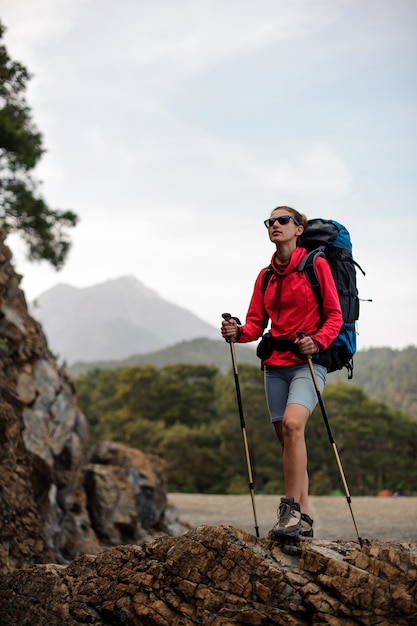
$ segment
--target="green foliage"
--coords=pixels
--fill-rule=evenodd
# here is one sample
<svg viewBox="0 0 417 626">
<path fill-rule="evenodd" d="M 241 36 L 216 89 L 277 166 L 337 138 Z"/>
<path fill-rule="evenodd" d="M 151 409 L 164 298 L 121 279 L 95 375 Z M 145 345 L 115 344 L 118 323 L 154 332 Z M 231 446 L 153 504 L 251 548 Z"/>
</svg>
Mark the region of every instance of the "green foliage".
<svg viewBox="0 0 417 626">
<path fill-rule="evenodd" d="M 215 415 L 214 392 L 214 382 L 217 372 L 216 368 L 202 365 L 178 364 L 176 365 L 169 365 L 159 371 L 158 378 L 154 377 L 153 396 L 158 399 L 158 412 L 164 415 L 164 421 L 168 427 L 180 423 L 186 424 L 190 426 L 209 423 Z"/>
<path fill-rule="evenodd" d="M 223 374 L 213 366 L 178 364 L 159 368 L 150 365 L 121 368 L 117 370 L 94 370 L 79 377 L 76 382 L 81 406 L 89 421 L 94 442 L 103 438 L 115 439 L 162 457 L 166 460 L 169 490 L 176 491 L 211 493 L 244 493 L 248 491 L 248 480 L 234 380 L 232 371 Z M 327 384 L 323 397 L 346 477 L 352 495 L 376 495 L 383 487 L 395 491 L 417 491 L 417 421 L 371 398 L 360 388 L 348 383 Z M 239 380 L 256 492 L 282 494 L 284 490 L 281 451 L 266 409 L 262 374 L 259 368 L 244 363 L 239 366 Z M 320 410 L 317 406 L 307 426 L 307 437 L 311 494 L 318 495 L 329 494 L 343 488 L 334 455 Z"/>
<path fill-rule="evenodd" d="M 42 137 L 32 122 L 30 110 L 25 99 L 27 83 L 30 77 L 26 68 L 19 63 L 11 60 L 4 45 L 0 45 L 0 225 L 9 231 L 16 231 L 21 235 L 27 246 L 29 258 L 33 260 L 46 260 L 57 268 L 62 267 L 70 246 L 70 242 L 66 234 L 66 228 L 75 226 L 77 219 L 76 214 L 68 210 L 63 211 L 50 209 L 37 192 L 38 183 L 34 180 L 30 173 L 43 154 Z M 0 40 L 5 30 L 0 22 Z"/>
<path fill-rule="evenodd" d="M 394 491 L 415 491 L 417 484 L 417 441 L 417 422 L 412 418 L 392 409 L 380 402 L 370 399 L 361 388 L 340 383 L 327 386 L 323 396 L 331 427 L 348 481 L 350 490 L 360 495 L 374 495 L 384 488 Z M 309 453 L 309 467 L 312 478 L 312 493 L 317 477 L 323 484 L 323 476 L 329 481 L 329 492 L 343 487 L 320 410 L 317 406 L 308 424 L 307 438 Z"/>
<path fill-rule="evenodd" d="M 402 350 L 396 350 L 389 348 L 375 348 L 358 352 L 354 359 L 354 383 L 361 386 L 371 397 L 387 403 L 392 407 L 417 418 L 417 380 L 416 376 L 417 366 L 417 348 L 411 346 Z M 335 372 L 329 375 L 329 383 L 346 381 L 346 374 L 342 372 Z"/>
<path fill-rule="evenodd" d="M 359 385 L 372 398 L 385 402 L 391 407 L 417 418 L 417 379 L 415 375 L 417 368 L 417 347 L 410 347 L 400 351 L 387 348 L 378 348 L 358 352 L 354 358 L 354 379 L 346 384 L 350 386 Z M 230 369 L 230 355 L 222 340 L 196 339 L 191 341 L 187 341 L 153 353 L 135 355 L 122 361 L 94 363 L 81 363 L 73 365 L 70 370 L 73 375 L 77 376 L 92 369 L 113 369 L 150 363 L 159 369 L 169 364 L 187 363 L 213 365 L 224 374 Z M 235 347 L 240 370 L 245 364 L 259 366 L 259 361 L 252 347 L 240 344 Z M 328 384 L 336 382 L 347 382 L 346 370 L 329 374 Z"/>
<path fill-rule="evenodd" d="M 157 453 L 166 460 L 168 468 L 168 478 L 170 489 L 176 491 L 211 493 L 218 491 L 215 485 L 222 484 L 222 466 L 219 462 L 218 452 L 219 442 L 218 438 L 205 426 L 191 427 L 178 423 L 167 430 Z"/>
<path fill-rule="evenodd" d="M 138 429 L 134 424 L 141 423 L 144 430 L 148 421 L 154 421 L 155 409 L 153 404 L 155 379 L 158 371 L 152 366 L 147 366 L 140 368 L 123 368 L 117 371 L 105 370 L 93 370 L 83 375 L 77 379 L 77 388 L 81 405 L 89 419 L 93 440 L 97 440 L 106 438 L 126 441 L 145 450 L 143 440 L 138 434 Z"/>
</svg>

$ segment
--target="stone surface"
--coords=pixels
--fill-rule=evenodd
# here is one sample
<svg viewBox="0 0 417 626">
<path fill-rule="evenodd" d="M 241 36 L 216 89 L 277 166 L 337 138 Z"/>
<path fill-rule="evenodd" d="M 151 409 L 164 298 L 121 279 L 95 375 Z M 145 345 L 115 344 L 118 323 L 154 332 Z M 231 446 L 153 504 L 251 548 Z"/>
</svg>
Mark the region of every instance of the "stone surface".
<svg viewBox="0 0 417 626">
<path fill-rule="evenodd" d="M 0 575 L 37 563 L 58 563 L 63 564 L 84 553 L 98 554 L 104 547 L 122 542 L 139 543 L 159 534 L 184 531 L 171 507 L 167 507 L 163 462 L 156 457 L 107 442 L 96 448 L 90 459 L 89 431 L 86 418 L 79 407 L 73 381 L 64 368 L 60 367 L 49 350 L 42 328 L 29 313 L 24 295 L 19 287 L 20 277 L 13 269 L 10 250 L 4 243 L 5 232 L 0 229 Z M 88 484 L 97 486 L 93 492 L 86 490 L 86 475 Z M 92 503 L 88 503 L 89 492 L 97 499 Z"/>
<path fill-rule="evenodd" d="M 104 465 L 108 468 L 111 466 L 121 469 L 133 495 L 133 505 L 136 510 L 138 518 L 143 529 L 147 530 L 153 527 L 161 518 L 167 503 L 165 472 L 165 462 L 155 455 L 146 454 L 139 450 L 130 448 L 117 442 L 102 441 L 92 451 L 90 457 L 91 462 L 96 468 L 99 463 L 102 471 Z M 96 505 L 91 499 L 91 509 Z"/>
<path fill-rule="evenodd" d="M 222 626 L 237 624 L 293 626 L 297 625 L 324 624 L 333 626 L 374 625 L 411 625 L 417 614 L 417 549 L 413 544 L 389 544 L 374 540 L 361 547 L 355 542 L 335 542 L 294 540 L 286 544 L 273 543 L 268 540 L 257 540 L 254 536 L 229 526 L 201 526 L 180 537 L 158 539 L 141 547 L 132 545 L 111 548 L 95 556 L 86 555 L 76 559 L 66 567 L 55 565 L 43 565 L 28 568 L 7 576 L 0 585 L 0 626 L 25 625 L 48 626 L 52 624 L 73 626 L 81 624 L 102 625 L 191 626 L 195 624 Z M 36 622 L 30 620 L 35 613 Z"/>
<path fill-rule="evenodd" d="M 11 252 L 4 243 L 5 232 L 0 230 L 0 465 L 0 572 L 3 573 L 35 563 L 55 562 L 64 563 L 85 552 L 99 553 L 101 546 L 91 526 L 86 504 L 83 469 L 88 449 L 88 429 L 86 419 L 78 406 L 73 382 L 64 370 L 58 366 L 48 347 L 42 328 L 28 313 L 25 297 L 19 287 L 20 276 L 16 274 L 11 263 Z"/>
<path fill-rule="evenodd" d="M 165 465 L 159 457 L 136 450 L 115 442 L 103 441 L 93 449 L 90 458 L 91 462 L 85 467 L 85 484 L 88 502 L 88 507 L 95 532 L 105 545 L 117 545 L 121 543 L 141 543 L 164 532 L 169 534 L 172 523 L 177 525 L 175 534 L 185 532 L 186 528 L 180 525 L 177 518 L 171 520 L 172 510 L 165 517 L 165 511 L 168 506 L 164 473 Z"/>
</svg>

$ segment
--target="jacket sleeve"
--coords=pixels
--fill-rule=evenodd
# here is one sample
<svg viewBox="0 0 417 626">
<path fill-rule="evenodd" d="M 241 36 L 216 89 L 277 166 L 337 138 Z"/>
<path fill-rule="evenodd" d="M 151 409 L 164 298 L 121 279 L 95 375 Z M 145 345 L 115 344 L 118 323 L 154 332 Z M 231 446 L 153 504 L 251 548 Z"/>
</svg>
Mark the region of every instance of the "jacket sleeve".
<svg viewBox="0 0 417 626">
<path fill-rule="evenodd" d="M 325 349 L 332 343 L 339 333 L 343 323 L 343 319 L 340 304 L 339 298 L 331 270 L 327 260 L 319 256 L 316 260 L 316 270 L 321 290 L 323 305 L 323 322 L 318 331 L 314 333 L 313 338 L 319 345 L 320 349 Z"/>
<path fill-rule="evenodd" d="M 266 269 L 265 267 L 259 274 L 255 283 L 253 292 L 246 317 L 245 324 L 240 329 L 240 334 L 238 340 L 239 343 L 245 343 L 257 340 L 263 333 L 265 317 L 267 315 L 264 307 L 263 286 L 263 282 Z"/>
</svg>

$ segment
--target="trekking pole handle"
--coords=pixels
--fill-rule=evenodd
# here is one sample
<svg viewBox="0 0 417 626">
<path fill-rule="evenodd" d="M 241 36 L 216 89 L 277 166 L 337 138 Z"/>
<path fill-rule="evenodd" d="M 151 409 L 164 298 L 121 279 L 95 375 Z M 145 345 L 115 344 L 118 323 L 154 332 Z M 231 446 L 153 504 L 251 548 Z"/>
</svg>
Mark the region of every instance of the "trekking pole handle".
<svg viewBox="0 0 417 626">
<path fill-rule="evenodd" d="M 240 327 L 241 323 L 238 317 L 233 316 L 229 313 L 224 313 L 223 312 L 222 317 L 225 321 L 229 321 L 231 319 L 235 320 L 237 324 L 238 326 L 239 324 Z M 225 337 L 225 341 L 230 344 L 230 345 L 232 349 L 233 343 L 230 338 L 231 337 Z"/>
<path fill-rule="evenodd" d="M 313 356 L 309 354 L 307 355 L 303 355 L 307 361 L 312 378 L 315 389 L 320 403 L 321 401 L 321 396 L 318 383 L 313 365 L 312 357 Z M 298 330 L 297 333 L 298 336 L 301 340 L 305 335 L 305 331 L 303 330 Z"/>
<path fill-rule="evenodd" d="M 305 335 L 305 331 L 302 329 L 301 329 L 297 331 L 297 335 L 299 338 L 300 339 L 304 338 Z M 305 357 L 307 360 L 311 360 L 311 355 L 305 355 Z"/>
<path fill-rule="evenodd" d="M 224 313 L 223 312 L 222 317 L 224 320 L 228 321 L 231 319 L 235 320 L 238 325 L 239 325 L 240 327 L 241 323 L 238 317 L 233 316 L 229 313 Z"/>
</svg>

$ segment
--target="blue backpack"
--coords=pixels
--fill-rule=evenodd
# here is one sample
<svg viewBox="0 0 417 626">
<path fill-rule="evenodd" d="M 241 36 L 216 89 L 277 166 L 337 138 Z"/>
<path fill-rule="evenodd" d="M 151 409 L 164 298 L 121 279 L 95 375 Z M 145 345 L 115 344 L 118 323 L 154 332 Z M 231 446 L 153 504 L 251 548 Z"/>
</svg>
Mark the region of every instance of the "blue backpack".
<svg viewBox="0 0 417 626">
<path fill-rule="evenodd" d="M 326 258 L 330 266 L 339 297 L 343 319 L 343 324 L 338 336 L 327 349 L 312 357 L 314 361 L 324 365 L 329 372 L 340 370 L 344 367 L 348 369 L 348 380 L 353 377 L 353 357 L 356 351 L 356 322 L 359 317 L 359 300 L 356 282 L 356 266 L 365 275 L 364 271 L 353 259 L 350 235 L 346 227 L 336 221 L 317 218 L 308 221 L 299 243 L 309 252 L 298 267 L 296 271 L 304 271 L 318 302 L 321 316 L 323 316 L 323 305 L 319 281 L 315 269 L 315 261 L 318 256 L 322 256 Z M 270 265 L 265 275 L 263 288 L 264 292 L 273 269 Z"/>
</svg>

